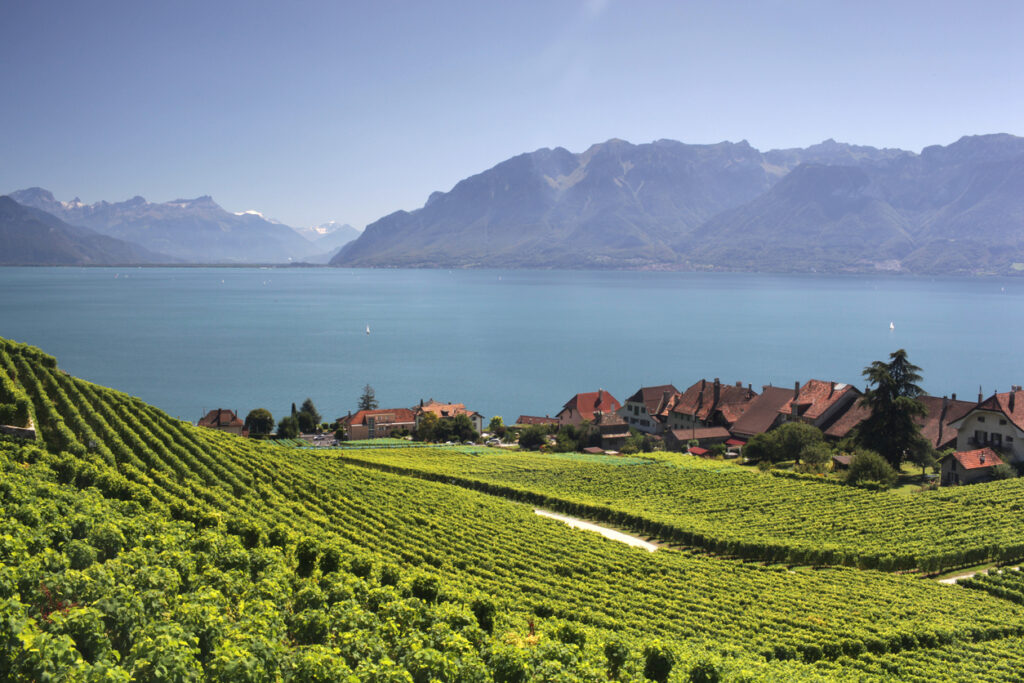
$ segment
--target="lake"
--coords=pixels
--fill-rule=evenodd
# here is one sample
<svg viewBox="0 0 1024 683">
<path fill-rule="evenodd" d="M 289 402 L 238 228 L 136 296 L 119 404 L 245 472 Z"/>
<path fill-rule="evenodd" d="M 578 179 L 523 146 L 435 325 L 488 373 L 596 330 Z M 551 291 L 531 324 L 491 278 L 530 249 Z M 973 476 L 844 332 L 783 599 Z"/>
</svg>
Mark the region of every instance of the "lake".
<svg viewBox="0 0 1024 683">
<path fill-rule="evenodd" d="M 521 414 L 554 415 L 574 393 L 604 388 L 622 401 L 641 386 L 671 383 L 682 389 L 701 378 L 785 386 L 812 378 L 863 384 L 861 369 L 901 347 L 923 370 L 925 389 L 936 396 L 955 392 L 965 400 L 1024 382 L 1019 345 L 1024 336 L 1024 279 L 950 279 L 897 276 L 775 275 L 739 273 L 651 273 L 647 272 L 206 268 L 0 268 L 0 336 L 40 346 L 71 374 L 136 395 L 178 417 L 195 422 L 207 409 L 234 408 L 243 416 L 251 409 L 264 406 L 278 418 L 310 396 L 327 421 L 354 410 L 364 384 L 373 385 L 382 407 L 410 407 L 422 398 L 464 403 L 488 417 L 502 414 L 508 423 Z"/>
</svg>

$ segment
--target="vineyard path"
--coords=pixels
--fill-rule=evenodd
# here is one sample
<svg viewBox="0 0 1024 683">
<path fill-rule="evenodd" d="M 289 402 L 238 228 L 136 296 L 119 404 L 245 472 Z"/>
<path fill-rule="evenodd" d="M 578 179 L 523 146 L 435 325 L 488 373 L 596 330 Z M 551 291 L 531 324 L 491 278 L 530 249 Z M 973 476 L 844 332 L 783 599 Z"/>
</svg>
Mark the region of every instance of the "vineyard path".
<svg viewBox="0 0 1024 683">
<path fill-rule="evenodd" d="M 949 584 L 954 584 L 959 580 L 972 577 L 982 573 L 988 573 L 989 570 L 980 570 L 978 571 L 967 572 L 938 580 L 938 583 Z M 1000 574 L 1003 571 L 1020 571 L 1020 566 L 1015 566 L 1013 567 L 1007 567 L 999 570 Z"/>
<path fill-rule="evenodd" d="M 657 545 L 641 538 L 590 522 L 540 509 L 535 509 L 534 512 L 538 515 L 560 521 L 574 528 L 578 528 L 599 533 L 607 538 L 653 552 L 659 549 Z"/>
</svg>

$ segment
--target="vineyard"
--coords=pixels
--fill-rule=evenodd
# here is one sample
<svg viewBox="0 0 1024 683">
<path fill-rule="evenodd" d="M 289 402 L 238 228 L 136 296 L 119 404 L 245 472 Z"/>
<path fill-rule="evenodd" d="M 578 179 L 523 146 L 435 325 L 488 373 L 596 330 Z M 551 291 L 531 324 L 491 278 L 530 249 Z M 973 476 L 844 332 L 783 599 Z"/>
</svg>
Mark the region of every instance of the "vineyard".
<svg viewBox="0 0 1024 683">
<path fill-rule="evenodd" d="M 243 439 L 180 422 L 135 398 L 70 377 L 37 349 L 0 340 L 0 399 L 25 396 L 39 435 L 35 442 L 0 437 L 0 669 L 18 680 L 461 681 L 751 680 L 1016 680 L 1024 663 L 1024 606 L 996 592 L 941 585 L 918 577 L 843 567 L 816 568 L 744 562 L 676 549 L 648 553 L 536 516 L 531 508 L 482 491 L 401 473 L 399 469 L 542 490 L 546 487 L 613 507 L 632 491 L 645 515 L 667 494 L 643 488 L 647 472 L 714 474 L 714 469 L 640 458 L 509 455 L 477 447 L 316 450 Z M 968 506 L 978 515 L 988 507 L 977 496 L 964 500 L 936 495 L 934 505 Z M 715 498 L 695 491 L 660 511 L 666 515 Z M 843 488 L 816 484 L 824 496 L 814 520 L 831 515 L 828 494 Z M 780 492 L 807 483 L 763 478 Z M 719 499 L 744 491 L 738 483 L 725 482 Z"/>
<path fill-rule="evenodd" d="M 476 447 L 461 453 L 419 449 L 337 452 L 339 458 L 482 490 L 615 525 L 629 527 L 664 540 L 734 557 L 792 564 L 843 565 L 892 571 L 921 570 L 932 573 L 989 561 L 1008 562 L 1024 558 L 1024 518 L 1005 513 L 1019 509 L 1024 498 L 1024 479 L 903 496 L 858 489 L 811 477 L 782 477 L 727 463 L 673 454 L 652 454 L 649 459 L 515 452 Z"/>
</svg>

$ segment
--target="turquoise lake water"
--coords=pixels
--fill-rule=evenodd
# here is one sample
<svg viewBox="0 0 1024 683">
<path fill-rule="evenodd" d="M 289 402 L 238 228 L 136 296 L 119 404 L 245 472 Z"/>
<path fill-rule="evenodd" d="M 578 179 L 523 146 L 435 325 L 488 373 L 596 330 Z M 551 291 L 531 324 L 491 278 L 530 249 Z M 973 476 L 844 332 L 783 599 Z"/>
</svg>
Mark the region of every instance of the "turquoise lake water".
<svg viewBox="0 0 1024 683">
<path fill-rule="evenodd" d="M 372 384 L 383 407 L 410 407 L 422 398 L 464 403 L 488 417 L 500 413 L 508 422 L 521 414 L 554 415 L 574 393 L 605 388 L 621 401 L 641 386 L 672 383 L 681 389 L 701 378 L 785 386 L 811 378 L 863 384 L 861 369 L 900 347 L 924 370 L 924 388 L 936 396 L 954 392 L 966 399 L 1024 383 L 1020 349 L 1024 334 L 1024 279 L 937 279 L 913 277 L 563 271 L 478 271 L 186 268 L 0 268 L 0 336 L 35 345 L 58 357 L 60 367 L 77 376 L 136 395 L 178 417 L 195 422 L 205 410 L 224 406 L 244 413 L 265 406 L 278 418 L 309 396 L 328 420 L 354 409 L 364 384 Z"/>
</svg>

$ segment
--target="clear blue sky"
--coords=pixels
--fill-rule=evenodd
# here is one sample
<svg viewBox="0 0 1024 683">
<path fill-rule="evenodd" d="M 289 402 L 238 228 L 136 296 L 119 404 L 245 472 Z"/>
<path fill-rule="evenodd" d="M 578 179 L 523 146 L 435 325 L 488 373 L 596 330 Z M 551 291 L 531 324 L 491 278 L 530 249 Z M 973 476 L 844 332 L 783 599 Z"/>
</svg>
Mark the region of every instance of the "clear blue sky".
<svg viewBox="0 0 1024 683">
<path fill-rule="evenodd" d="M 297 227 L 338 219 L 360 227 L 394 210 L 419 208 L 430 194 L 518 153 L 558 145 L 577 152 L 613 136 L 640 143 L 666 137 L 696 144 L 745 139 L 759 149 L 805 146 L 831 137 L 844 142 L 911 149 L 954 141 L 965 134 L 1024 131 L 1024 2 L 834 2 L 823 0 L 741 2 L 568 1 L 504 2 L 272 2 L 102 2 L 0 0 L 0 193 L 39 184 L 64 199 L 120 201 L 138 193 L 155 202 L 210 193 L 228 211 L 255 209 Z"/>
</svg>

